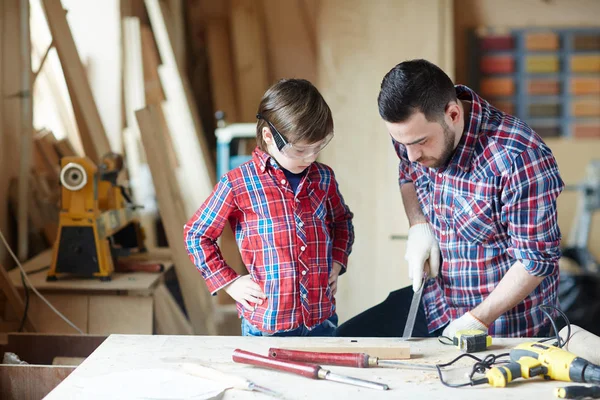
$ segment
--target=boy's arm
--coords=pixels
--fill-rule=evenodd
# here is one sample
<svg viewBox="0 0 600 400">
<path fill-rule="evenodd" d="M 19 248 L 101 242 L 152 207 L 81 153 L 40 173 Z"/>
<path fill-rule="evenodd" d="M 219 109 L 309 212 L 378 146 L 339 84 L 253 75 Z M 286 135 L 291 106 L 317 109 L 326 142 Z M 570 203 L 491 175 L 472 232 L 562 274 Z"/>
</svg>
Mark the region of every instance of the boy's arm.
<svg viewBox="0 0 600 400">
<path fill-rule="evenodd" d="M 352 220 L 353 214 L 345 203 L 341 194 L 336 180 L 332 171 L 331 183 L 328 195 L 328 207 L 332 222 L 331 227 L 333 242 L 333 247 L 332 251 L 333 261 L 339 263 L 342 267 L 340 275 L 346 272 L 348 257 L 351 251 L 354 240 L 354 230 Z"/>
<path fill-rule="evenodd" d="M 184 226 L 184 238 L 186 249 L 191 260 L 196 266 L 205 280 L 210 292 L 214 295 L 219 290 L 240 276 L 226 263 L 217 244 L 217 240 L 220 236 L 234 207 L 234 197 L 231 185 L 225 174 L 215 187 L 212 193 L 192 217 Z"/>
</svg>

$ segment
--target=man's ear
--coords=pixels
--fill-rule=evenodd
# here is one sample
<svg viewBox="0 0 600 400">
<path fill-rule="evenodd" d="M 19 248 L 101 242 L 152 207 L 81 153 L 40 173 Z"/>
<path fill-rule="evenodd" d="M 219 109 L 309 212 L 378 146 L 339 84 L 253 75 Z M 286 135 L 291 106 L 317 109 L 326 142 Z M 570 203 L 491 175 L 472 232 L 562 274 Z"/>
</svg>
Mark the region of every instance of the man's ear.
<svg viewBox="0 0 600 400">
<path fill-rule="evenodd" d="M 446 107 L 445 116 L 449 119 L 451 124 L 455 124 L 462 120 L 461 114 L 461 110 L 457 102 L 451 101 Z"/>
<path fill-rule="evenodd" d="M 269 145 L 269 144 L 273 143 L 274 139 L 270 130 L 268 127 L 263 127 L 262 130 L 262 136 L 265 143 Z"/>
</svg>

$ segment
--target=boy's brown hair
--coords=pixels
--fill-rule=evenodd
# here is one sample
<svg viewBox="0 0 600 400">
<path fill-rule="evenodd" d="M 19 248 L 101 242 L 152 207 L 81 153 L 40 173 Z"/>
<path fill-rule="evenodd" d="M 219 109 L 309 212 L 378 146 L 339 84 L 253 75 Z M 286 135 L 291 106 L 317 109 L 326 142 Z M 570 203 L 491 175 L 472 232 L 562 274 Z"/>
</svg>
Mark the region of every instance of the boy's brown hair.
<svg viewBox="0 0 600 400">
<path fill-rule="evenodd" d="M 309 81 L 302 79 L 282 79 L 268 89 L 264 95 L 259 106 L 258 111 L 262 118 L 257 121 L 257 143 L 260 149 L 266 152 L 267 146 L 263 139 L 262 132 L 264 126 L 270 128 L 265 119 L 269 121 L 288 142 L 295 143 L 302 141 L 309 143 L 315 143 L 324 139 L 333 131 L 334 127 L 331 110 L 318 90 Z"/>
</svg>

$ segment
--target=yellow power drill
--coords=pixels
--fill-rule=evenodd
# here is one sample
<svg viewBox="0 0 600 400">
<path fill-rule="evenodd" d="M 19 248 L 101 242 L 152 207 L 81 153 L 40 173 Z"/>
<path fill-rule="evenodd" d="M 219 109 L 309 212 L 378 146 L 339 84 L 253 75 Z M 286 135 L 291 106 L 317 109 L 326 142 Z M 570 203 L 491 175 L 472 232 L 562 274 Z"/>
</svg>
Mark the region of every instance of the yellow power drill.
<svg viewBox="0 0 600 400">
<path fill-rule="evenodd" d="M 592 364 L 586 360 L 558 347 L 553 346 L 538 342 L 531 342 L 518 345 L 509 352 L 511 361 L 507 364 L 496 366 L 487 371 L 486 375 L 487 383 L 495 387 L 504 387 L 511 381 L 520 377 L 528 379 L 537 376 L 542 376 L 547 379 L 572 382 L 600 384 L 600 366 Z"/>
</svg>

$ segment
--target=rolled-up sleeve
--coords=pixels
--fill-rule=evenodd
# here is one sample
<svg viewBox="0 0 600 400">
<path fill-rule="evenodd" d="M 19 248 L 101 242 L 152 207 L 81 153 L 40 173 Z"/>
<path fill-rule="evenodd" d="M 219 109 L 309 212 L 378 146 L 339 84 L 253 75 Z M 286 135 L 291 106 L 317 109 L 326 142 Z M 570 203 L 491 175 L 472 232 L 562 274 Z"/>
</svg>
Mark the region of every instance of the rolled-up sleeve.
<svg viewBox="0 0 600 400">
<path fill-rule="evenodd" d="M 406 183 L 413 182 L 413 179 L 410 172 L 410 164 L 405 146 L 396 141 L 392 139 L 393 146 L 399 159 L 399 187 Z"/>
<path fill-rule="evenodd" d="M 555 159 L 550 150 L 546 148 L 537 147 L 526 150 L 515 159 L 505 188 L 502 194 L 502 219 L 507 222 L 510 239 L 510 245 L 507 251 L 511 257 L 522 262 L 528 272 L 535 276 L 544 276 L 551 275 L 558 268 L 561 234 L 558 225 L 556 200 L 564 187 Z"/>
<path fill-rule="evenodd" d="M 226 175 L 224 175 L 204 203 L 184 226 L 184 242 L 190 259 L 201 273 L 211 294 L 215 295 L 217 291 L 239 277 L 239 276 L 225 261 L 217 244 L 217 240 L 220 236 L 234 207 L 234 197 L 231 185 Z"/>
</svg>

